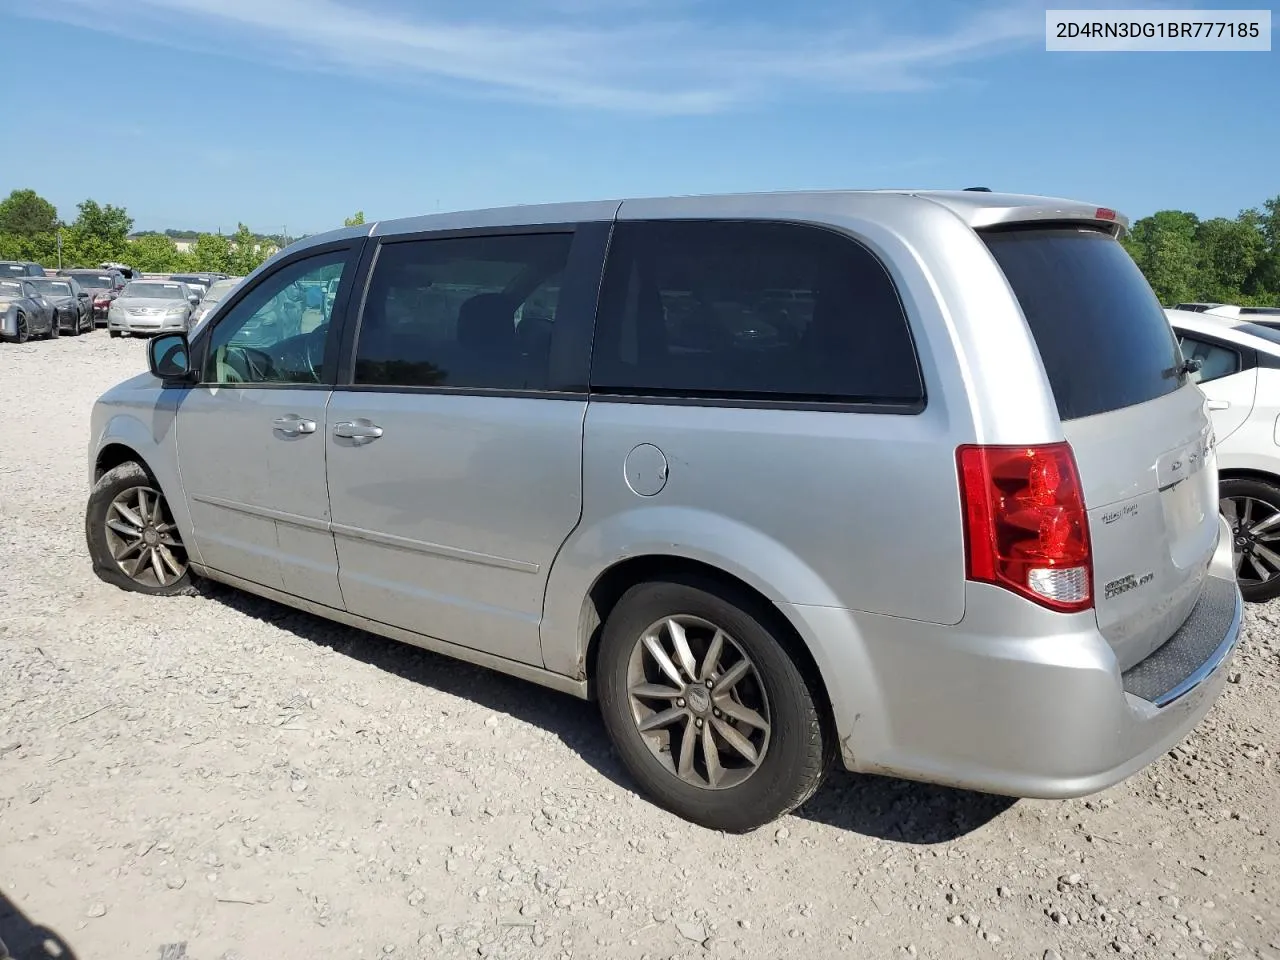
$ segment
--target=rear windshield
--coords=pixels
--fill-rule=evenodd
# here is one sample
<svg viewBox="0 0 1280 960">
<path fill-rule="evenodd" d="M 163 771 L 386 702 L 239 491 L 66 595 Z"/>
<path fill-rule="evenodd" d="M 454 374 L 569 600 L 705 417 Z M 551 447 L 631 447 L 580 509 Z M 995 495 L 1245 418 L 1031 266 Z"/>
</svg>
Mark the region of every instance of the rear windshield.
<svg viewBox="0 0 1280 960">
<path fill-rule="evenodd" d="M 1135 263 L 1115 239 L 1099 230 L 1072 228 L 993 231 L 983 236 L 1017 297 L 1037 345 L 1063 421 L 1099 414 L 1148 401 L 1175 391 L 1184 380 L 1175 371 L 1182 362 L 1178 345 L 1163 309 Z"/>
</svg>

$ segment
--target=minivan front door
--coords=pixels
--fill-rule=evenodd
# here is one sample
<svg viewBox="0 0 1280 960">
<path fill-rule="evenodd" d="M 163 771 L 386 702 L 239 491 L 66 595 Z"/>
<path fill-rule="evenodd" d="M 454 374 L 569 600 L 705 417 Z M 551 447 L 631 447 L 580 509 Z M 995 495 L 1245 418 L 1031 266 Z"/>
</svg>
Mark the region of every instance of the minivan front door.
<svg viewBox="0 0 1280 960">
<path fill-rule="evenodd" d="M 342 245 L 286 263 L 251 287 L 215 319 L 192 346 L 202 370 L 201 383 L 189 390 L 179 405 L 177 433 L 178 464 L 201 560 L 214 570 L 339 609 L 343 606 L 337 579 L 337 560 L 329 522 L 325 469 L 326 407 L 330 393 L 331 339 L 332 304 L 309 310 L 303 307 L 307 285 L 351 276 L 357 251 L 354 245 Z"/>
<path fill-rule="evenodd" d="M 337 386 L 329 407 L 328 478 L 341 587 L 349 613 L 526 664 L 542 665 L 539 630 L 546 581 L 552 561 L 581 516 L 581 453 L 586 394 L 558 387 L 549 371 L 570 326 L 580 335 L 583 384 L 601 250 L 596 249 L 593 269 L 574 267 L 582 247 L 569 231 L 384 241 L 375 259 L 354 349 L 350 386 Z"/>
</svg>

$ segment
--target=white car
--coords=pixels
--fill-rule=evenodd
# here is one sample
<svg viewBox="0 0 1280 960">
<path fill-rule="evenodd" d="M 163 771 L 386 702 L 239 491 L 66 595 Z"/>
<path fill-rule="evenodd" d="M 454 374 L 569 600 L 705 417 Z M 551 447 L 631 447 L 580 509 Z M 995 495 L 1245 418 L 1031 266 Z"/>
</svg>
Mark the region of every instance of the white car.
<svg viewBox="0 0 1280 960">
<path fill-rule="evenodd" d="M 1264 601 L 1280 595 L 1280 329 L 1239 319 L 1173 309 L 1166 311 L 1187 360 L 1200 360 L 1200 368 L 1194 375 L 1207 399 L 1217 443 L 1220 478 L 1220 508 L 1234 531 L 1237 576 L 1245 600 Z"/>
</svg>

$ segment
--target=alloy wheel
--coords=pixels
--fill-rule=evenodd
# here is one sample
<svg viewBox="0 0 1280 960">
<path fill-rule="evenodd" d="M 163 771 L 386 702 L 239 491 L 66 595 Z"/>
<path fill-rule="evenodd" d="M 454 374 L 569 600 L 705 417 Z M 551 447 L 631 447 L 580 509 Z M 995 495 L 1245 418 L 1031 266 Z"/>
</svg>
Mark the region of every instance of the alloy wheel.
<svg viewBox="0 0 1280 960">
<path fill-rule="evenodd" d="M 163 496 L 150 486 L 129 487 L 117 495 L 108 507 L 106 521 L 107 543 L 112 556 L 123 573 L 134 581 L 151 586 L 166 587 L 181 579 L 187 571 L 188 559 Z"/>
<path fill-rule="evenodd" d="M 723 629 L 706 620 L 689 615 L 673 615 L 652 624 L 636 641 L 628 663 L 627 688 L 631 717 L 652 755 L 671 773 L 688 784 L 705 789 L 721 790 L 738 786 L 759 769 L 769 749 L 771 722 L 768 698 L 756 666 L 739 643 Z"/>
<path fill-rule="evenodd" d="M 1280 575 L 1280 509 L 1262 500 L 1247 496 L 1224 497 L 1220 502 L 1220 510 L 1231 526 L 1233 538 L 1234 565 L 1237 578 L 1242 584 L 1259 584 L 1268 582 Z"/>
</svg>

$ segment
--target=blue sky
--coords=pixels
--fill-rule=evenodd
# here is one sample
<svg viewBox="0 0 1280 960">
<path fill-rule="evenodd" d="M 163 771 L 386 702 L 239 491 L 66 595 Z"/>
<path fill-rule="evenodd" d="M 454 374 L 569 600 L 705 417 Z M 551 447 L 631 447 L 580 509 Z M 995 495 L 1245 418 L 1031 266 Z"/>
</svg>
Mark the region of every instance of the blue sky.
<svg viewBox="0 0 1280 960">
<path fill-rule="evenodd" d="M 85 196 L 126 206 L 140 228 L 234 229 L 240 219 L 259 232 L 324 230 L 359 208 L 371 219 L 512 203 L 764 189 L 987 185 L 999 190 L 1069 196 L 1111 205 L 1135 217 L 1172 206 L 1226 217 L 1280 193 L 1280 53 L 1045 53 L 1044 3 L 937 0 L 810 0 L 805 4 L 736 0 L 0 0 L 6 101 L 49 105 L 69 119 L 64 138 L 39 138 L 34 149 L 18 149 L 12 136 L 0 162 L 0 194 L 30 186 L 55 202 L 66 219 Z M 1200 1 L 1199 8 L 1244 6 Z"/>
</svg>

